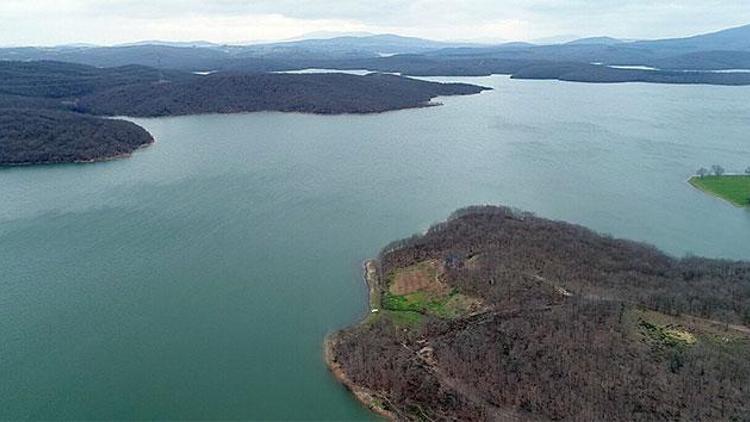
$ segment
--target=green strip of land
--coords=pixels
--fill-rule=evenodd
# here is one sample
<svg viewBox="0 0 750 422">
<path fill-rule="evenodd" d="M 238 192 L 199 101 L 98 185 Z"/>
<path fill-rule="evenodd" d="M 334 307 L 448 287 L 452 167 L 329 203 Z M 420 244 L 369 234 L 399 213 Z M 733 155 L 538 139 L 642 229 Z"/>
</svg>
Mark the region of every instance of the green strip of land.
<svg viewBox="0 0 750 422">
<path fill-rule="evenodd" d="M 716 196 L 740 207 L 746 207 L 750 206 L 750 175 L 724 175 L 722 176 L 716 176 L 692 177 L 689 182 L 695 187 L 705 192 Z"/>
</svg>

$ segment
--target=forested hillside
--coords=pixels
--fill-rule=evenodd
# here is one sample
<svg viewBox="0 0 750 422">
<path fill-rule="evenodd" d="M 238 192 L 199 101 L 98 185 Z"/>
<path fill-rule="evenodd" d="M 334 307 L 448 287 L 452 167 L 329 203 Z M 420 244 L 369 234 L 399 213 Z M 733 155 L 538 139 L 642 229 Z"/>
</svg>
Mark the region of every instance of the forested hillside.
<svg viewBox="0 0 750 422">
<path fill-rule="evenodd" d="M 525 67 L 512 75 L 513 79 L 551 79 L 574 82 L 611 83 L 636 82 L 679 84 L 737 85 L 735 86 L 750 85 L 750 72 L 727 73 L 713 72 L 671 71 L 614 68 L 598 65 L 571 63 L 539 63 Z"/>
<path fill-rule="evenodd" d="M 137 131 L 110 120 L 97 121 L 82 115 L 150 117 L 211 113 L 225 113 L 263 111 L 301 112 L 327 114 L 352 113 L 368 113 L 427 106 L 436 96 L 476 94 L 485 88 L 463 84 L 445 84 L 421 81 L 392 75 L 293 74 L 222 72 L 205 76 L 179 71 L 164 71 L 142 66 L 127 66 L 115 68 L 98 68 L 76 64 L 53 62 L 0 62 L 0 116 L 5 124 L 0 136 L 4 149 L 0 151 L 0 164 L 67 162 L 103 159 L 121 155 L 144 143 L 144 130 Z"/>
<path fill-rule="evenodd" d="M 69 112 L 48 110 L 0 109 L 0 165 L 52 164 L 59 163 L 84 162 L 127 155 L 140 148 L 153 142 L 151 135 L 144 129 L 130 122 L 118 120 L 89 117 Z"/>
<path fill-rule="evenodd" d="M 750 412 L 750 263 L 693 258 L 675 259 L 649 246 L 596 234 L 580 226 L 547 220 L 505 208 L 479 207 L 460 211 L 445 223 L 435 226 L 425 235 L 392 244 L 381 255 L 375 275 L 370 275 L 377 311 L 358 326 L 333 335 L 328 343 L 329 365 L 369 406 L 394 418 L 414 420 L 744 420 Z"/>
<path fill-rule="evenodd" d="M 193 77 L 188 73 L 173 71 L 162 71 L 148 67 L 131 65 L 114 68 L 100 68 L 78 64 L 48 61 L 28 62 L 0 61 L 0 93 L 30 97 L 57 98 L 73 98 L 119 86 L 168 80 L 174 81 L 187 79 Z"/>
<path fill-rule="evenodd" d="M 59 62 L 0 62 L 0 105 L 40 108 L 62 108 L 101 115 L 157 116 L 248 111 L 297 111 L 317 113 L 365 113 L 423 106 L 436 96 L 476 94 L 486 88 L 464 84 L 446 84 L 416 80 L 393 75 L 374 74 L 363 76 L 340 74 L 294 74 L 221 72 L 205 76 L 176 71 L 163 71 L 141 66 L 128 66 L 116 68 L 100 68 Z"/>
<path fill-rule="evenodd" d="M 223 113 L 265 111 L 303 112 L 321 114 L 368 113 L 424 106 L 434 97 L 442 95 L 462 95 L 479 93 L 484 88 L 463 84 L 440 84 L 409 79 L 392 75 L 375 74 L 364 76 L 340 74 L 251 74 L 230 73 L 210 75 L 182 82 L 131 85 L 104 91 L 81 98 L 76 108 L 82 112 L 104 115 L 122 115 L 147 117 L 207 113 Z"/>
</svg>

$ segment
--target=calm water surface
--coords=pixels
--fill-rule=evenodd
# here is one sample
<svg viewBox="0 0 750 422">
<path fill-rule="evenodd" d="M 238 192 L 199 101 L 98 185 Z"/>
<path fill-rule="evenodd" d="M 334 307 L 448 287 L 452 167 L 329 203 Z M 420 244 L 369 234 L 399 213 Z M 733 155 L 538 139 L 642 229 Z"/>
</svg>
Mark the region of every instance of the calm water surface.
<svg viewBox="0 0 750 422">
<path fill-rule="evenodd" d="M 361 116 L 319 116 L 271 113 L 137 120 L 157 137 L 157 144 L 127 160 L 98 164 L 0 170 L 0 419 L 366 419 L 371 417 L 328 375 L 321 358 L 321 341 L 327 332 L 352 323 L 366 311 L 365 291 L 360 279 L 360 263 L 390 241 L 425 229 L 459 207 L 484 203 L 513 205 L 547 217 L 577 222 L 614 235 L 650 242 L 676 255 L 695 254 L 729 258 L 750 258 L 750 213 L 693 190 L 685 181 L 697 167 L 719 163 L 733 171 L 750 166 L 750 88 L 650 85 L 597 85 L 511 80 L 499 77 L 462 79 L 495 87 L 494 91 L 475 96 L 442 99 L 443 107 Z"/>
</svg>

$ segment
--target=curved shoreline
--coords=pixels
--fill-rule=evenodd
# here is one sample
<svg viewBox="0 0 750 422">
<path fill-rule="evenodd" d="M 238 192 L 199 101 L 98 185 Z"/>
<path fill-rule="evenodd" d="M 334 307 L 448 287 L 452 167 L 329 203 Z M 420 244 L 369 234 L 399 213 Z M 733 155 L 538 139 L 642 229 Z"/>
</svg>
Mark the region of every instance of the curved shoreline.
<svg viewBox="0 0 750 422">
<path fill-rule="evenodd" d="M 713 197 L 731 205 L 738 209 L 748 208 L 750 205 L 746 205 L 740 204 L 719 194 L 704 187 L 697 183 L 696 184 L 696 180 L 700 180 L 700 176 L 691 176 L 687 181 L 693 188 L 703 193 Z M 736 173 L 722 175 L 725 176 L 747 176 L 742 174 Z"/>
<path fill-rule="evenodd" d="M 156 140 L 152 137 L 150 142 L 141 145 L 129 152 L 119 153 L 114 155 L 84 160 L 62 161 L 23 162 L 21 163 L 0 163 L 0 171 L 4 168 L 13 168 L 43 166 L 72 165 L 80 165 L 93 164 L 119 160 L 124 159 L 131 158 L 134 153 L 147 148 L 155 144 Z"/>
<path fill-rule="evenodd" d="M 348 389 L 360 403 L 373 412 L 389 420 L 397 420 L 397 414 L 383 407 L 381 399 L 377 393 L 371 390 L 354 383 L 348 376 L 341 366 L 336 360 L 335 355 L 335 348 L 339 340 L 339 336 L 343 333 L 362 324 L 368 319 L 366 315 L 361 321 L 350 327 L 331 333 L 324 338 L 324 360 L 329 370 L 336 380 Z M 379 298 L 379 280 L 378 265 L 376 260 L 366 260 L 363 265 L 363 278 L 368 288 L 368 292 L 370 308 L 368 315 L 377 309 Z"/>
</svg>

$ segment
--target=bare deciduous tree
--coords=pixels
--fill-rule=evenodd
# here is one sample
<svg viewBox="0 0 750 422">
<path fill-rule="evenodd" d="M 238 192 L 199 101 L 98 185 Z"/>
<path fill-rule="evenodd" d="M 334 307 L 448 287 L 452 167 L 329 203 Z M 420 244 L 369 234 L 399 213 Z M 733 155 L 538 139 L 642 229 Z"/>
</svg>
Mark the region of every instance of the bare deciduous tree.
<svg viewBox="0 0 750 422">
<path fill-rule="evenodd" d="M 643 309 L 662 312 L 666 321 L 683 313 L 733 324 L 750 324 L 750 264 L 689 257 L 677 259 L 649 246 L 597 234 L 582 227 L 546 220 L 506 208 L 474 207 L 456 212 L 449 221 L 431 228 L 426 235 L 413 237 L 381 253 L 382 274 L 386 275 L 426 260 L 444 263 L 441 280 L 457 291 L 481 300 L 487 310 L 478 315 L 456 318 L 439 318 L 426 314 L 422 323 L 404 330 L 386 314 L 338 335 L 333 356 L 352 382 L 382 395 L 379 399 L 404 420 L 490 420 L 505 412 L 548 420 L 745 420 L 750 396 L 750 350 L 741 339 L 720 344 L 696 334 L 695 346 L 675 346 L 665 325 Z M 419 351 L 429 345 L 431 359 L 420 358 Z M 560 293 L 559 288 L 572 293 L 570 297 Z"/>
</svg>

